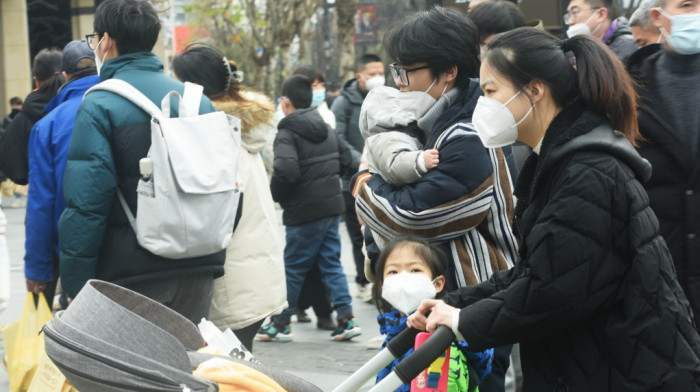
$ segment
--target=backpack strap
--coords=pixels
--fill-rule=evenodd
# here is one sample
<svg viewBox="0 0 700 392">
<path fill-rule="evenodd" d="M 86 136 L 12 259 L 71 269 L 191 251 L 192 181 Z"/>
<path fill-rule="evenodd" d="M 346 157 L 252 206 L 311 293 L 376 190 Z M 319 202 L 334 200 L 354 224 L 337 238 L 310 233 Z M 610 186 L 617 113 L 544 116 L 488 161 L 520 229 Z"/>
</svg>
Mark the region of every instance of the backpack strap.
<svg viewBox="0 0 700 392">
<path fill-rule="evenodd" d="M 164 117 L 159 107 L 141 92 L 133 86 L 127 82 L 119 79 L 112 78 L 102 82 L 92 87 L 86 91 L 85 96 L 94 91 L 108 91 L 120 96 L 128 100 L 135 105 L 143 110 L 152 117 L 160 120 Z"/>
<path fill-rule="evenodd" d="M 136 221 L 135 217 L 129 207 L 120 189 L 118 187 L 117 191 L 117 195 L 124 211 L 131 226 L 133 230 L 137 235 L 138 236 L 136 225 Z"/>
<path fill-rule="evenodd" d="M 181 96 L 178 92 L 172 91 L 163 98 L 161 102 L 161 110 L 165 118 L 170 118 L 170 105 L 171 97 L 177 97 L 179 102 L 178 117 L 194 117 L 199 115 L 199 109 L 203 91 L 203 86 L 194 84 L 186 81 L 183 96 Z"/>
</svg>

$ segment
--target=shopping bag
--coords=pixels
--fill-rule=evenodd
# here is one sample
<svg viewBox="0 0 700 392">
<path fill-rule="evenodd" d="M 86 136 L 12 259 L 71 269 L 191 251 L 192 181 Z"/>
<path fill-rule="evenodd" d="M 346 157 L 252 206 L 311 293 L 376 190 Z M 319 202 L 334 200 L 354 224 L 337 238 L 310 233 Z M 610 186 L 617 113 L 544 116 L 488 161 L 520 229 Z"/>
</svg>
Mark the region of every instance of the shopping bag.
<svg viewBox="0 0 700 392">
<path fill-rule="evenodd" d="M 2 211 L 0 208 L 0 314 L 5 309 L 8 303 L 10 294 L 10 262 L 6 239 L 2 228 L 5 223 L 5 219 Z"/>
<path fill-rule="evenodd" d="M 42 293 L 40 293 L 37 306 L 34 305 L 33 293 L 29 292 L 26 297 L 24 308 L 20 320 L 2 329 L 2 332 L 6 350 L 10 392 L 23 392 L 27 391 L 38 366 L 41 355 L 44 351 L 44 340 L 40 332 L 43 325 L 54 318 Z"/>
<path fill-rule="evenodd" d="M 61 372 L 44 352 L 42 351 L 38 367 L 27 392 L 78 392 L 69 383 Z"/>
</svg>

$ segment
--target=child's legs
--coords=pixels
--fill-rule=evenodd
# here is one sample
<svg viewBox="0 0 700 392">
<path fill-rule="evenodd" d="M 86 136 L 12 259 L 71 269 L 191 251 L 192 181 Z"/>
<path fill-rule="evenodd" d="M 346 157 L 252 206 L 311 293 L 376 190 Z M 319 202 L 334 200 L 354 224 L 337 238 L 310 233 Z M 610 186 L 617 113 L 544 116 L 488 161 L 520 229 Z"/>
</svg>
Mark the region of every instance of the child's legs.
<svg viewBox="0 0 700 392">
<path fill-rule="evenodd" d="M 353 315 L 346 275 L 344 273 L 340 260 L 340 237 L 338 232 L 339 222 L 339 217 L 334 217 L 328 220 L 325 235 L 320 247 L 317 260 L 319 268 L 321 272 L 321 278 L 328 291 L 330 298 L 339 320 L 351 318 Z"/>
<path fill-rule="evenodd" d="M 286 243 L 284 251 L 285 272 L 287 292 L 288 307 L 279 315 L 271 317 L 274 322 L 280 324 L 289 324 L 293 313 L 297 305 L 298 299 L 306 276 L 316 258 L 325 234 L 325 226 L 322 220 L 300 225 L 286 227 Z"/>
</svg>

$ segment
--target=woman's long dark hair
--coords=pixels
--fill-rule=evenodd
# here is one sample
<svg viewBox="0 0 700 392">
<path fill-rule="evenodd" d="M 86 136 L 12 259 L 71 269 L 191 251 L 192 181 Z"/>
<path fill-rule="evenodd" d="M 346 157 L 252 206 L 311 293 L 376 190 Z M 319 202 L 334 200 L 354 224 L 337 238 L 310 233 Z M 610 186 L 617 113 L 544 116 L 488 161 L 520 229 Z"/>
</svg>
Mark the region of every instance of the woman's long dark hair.
<svg viewBox="0 0 700 392">
<path fill-rule="evenodd" d="M 32 68 L 32 74 L 38 81 L 42 83 L 38 90 L 39 93 L 45 94 L 51 97 L 55 96 L 62 85 L 66 82 L 61 73 L 62 63 L 62 51 L 55 49 L 42 49 L 35 57 Z"/>
<path fill-rule="evenodd" d="M 623 64 L 611 50 L 599 40 L 584 36 L 578 36 L 563 41 L 542 30 L 529 27 L 523 27 L 496 36 L 487 46 L 487 51 L 482 60 L 512 82 L 517 91 L 535 79 L 540 81 L 549 87 L 556 105 L 563 108 L 577 99 L 608 118 L 614 129 L 623 133 L 634 146 L 640 138 L 637 119 L 637 98 L 632 81 Z M 574 53 L 575 65 L 567 58 L 566 52 Z"/>
<path fill-rule="evenodd" d="M 223 54 L 213 47 L 201 44 L 194 44 L 186 48 L 184 52 L 174 58 L 172 63 L 173 71 L 180 80 L 192 82 L 203 86 L 203 93 L 213 101 L 235 101 L 244 106 L 258 106 L 269 111 L 274 111 L 273 107 L 245 98 L 241 93 L 242 85 L 233 76 L 238 70 L 234 61 L 225 60 Z"/>
</svg>

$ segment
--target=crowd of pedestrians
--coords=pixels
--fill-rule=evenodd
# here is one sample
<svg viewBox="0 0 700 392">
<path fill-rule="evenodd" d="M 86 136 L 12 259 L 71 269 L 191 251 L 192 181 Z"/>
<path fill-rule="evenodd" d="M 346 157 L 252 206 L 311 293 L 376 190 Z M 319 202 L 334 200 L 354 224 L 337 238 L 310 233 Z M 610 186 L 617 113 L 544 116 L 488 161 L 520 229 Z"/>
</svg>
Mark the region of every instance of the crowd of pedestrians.
<svg viewBox="0 0 700 392">
<path fill-rule="evenodd" d="M 11 111 L 0 127 L 0 177 L 4 193 L 20 200 L 26 192 L 25 288 L 66 309 L 89 279 L 107 280 L 160 302 L 195 323 L 206 317 L 223 330 L 230 327 L 250 352 L 254 341 L 294 341 L 293 322 L 311 322 L 306 309 L 314 309 L 318 327 L 336 342 L 381 333 L 384 344 L 408 326 L 433 333 L 442 324 L 454 332 L 451 385 L 458 391 L 700 391 L 700 234 L 700 110 L 700 0 L 644 0 L 629 20 L 615 14 L 612 0 L 569 0 L 563 19 L 566 31 L 560 38 L 544 30 L 542 20 L 527 20 L 514 0 L 472 0 L 466 13 L 440 6 L 410 14 L 387 30 L 382 43 L 390 62 L 373 53 L 359 57 L 354 77 L 344 83 L 337 96 L 327 93 L 324 75 L 312 66 L 300 66 L 283 82 L 278 102 L 245 86 L 245 70 L 210 45 L 194 43 L 172 59 L 172 78 L 152 51 L 161 28 L 157 12 L 147 0 L 104 0 L 96 10 L 93 33 L 58 50 L 45 48 L 36 55 L 32 69 L 35 91 L 10 100 Z M 161 146 L 150 136 L 167 117 L 178 117 L 196 126 L 198 120 L 222 111 L 240 134 L 240 150 L 226 169 L 235 170 L 235 215 L 228 240 L 214 251 L 196 254 L 185 248 L 175 258 L 146 248 L 136 218 L 143 199 L 162 191 L 157 182 L 164 172 L 149 159 Z M 148 109 L 110 90 L 89 90 L 112 78 L 128 83 L 156 109 Z M 377 306 L 379 325 L 358 324 L 353 310 L 351 293 Z M 353 287 L 341 266 L 341 221 L 348 232 L 355 271 Z M 0 208 L 0 274 L 7 254 L 4 216 Z M 6 277 L 0 275 L 0 311 L 8 302 Z M 172 242 L 179 236 L 164 229 L 160 237 Z M 380 381 L 396 366 L 396 361 L 377 375 Z M 201 91 L 201 101 L 189 102 L 192 91 Z M 207 222 L 207 216 L 187 217 Z"/>
</svg>

